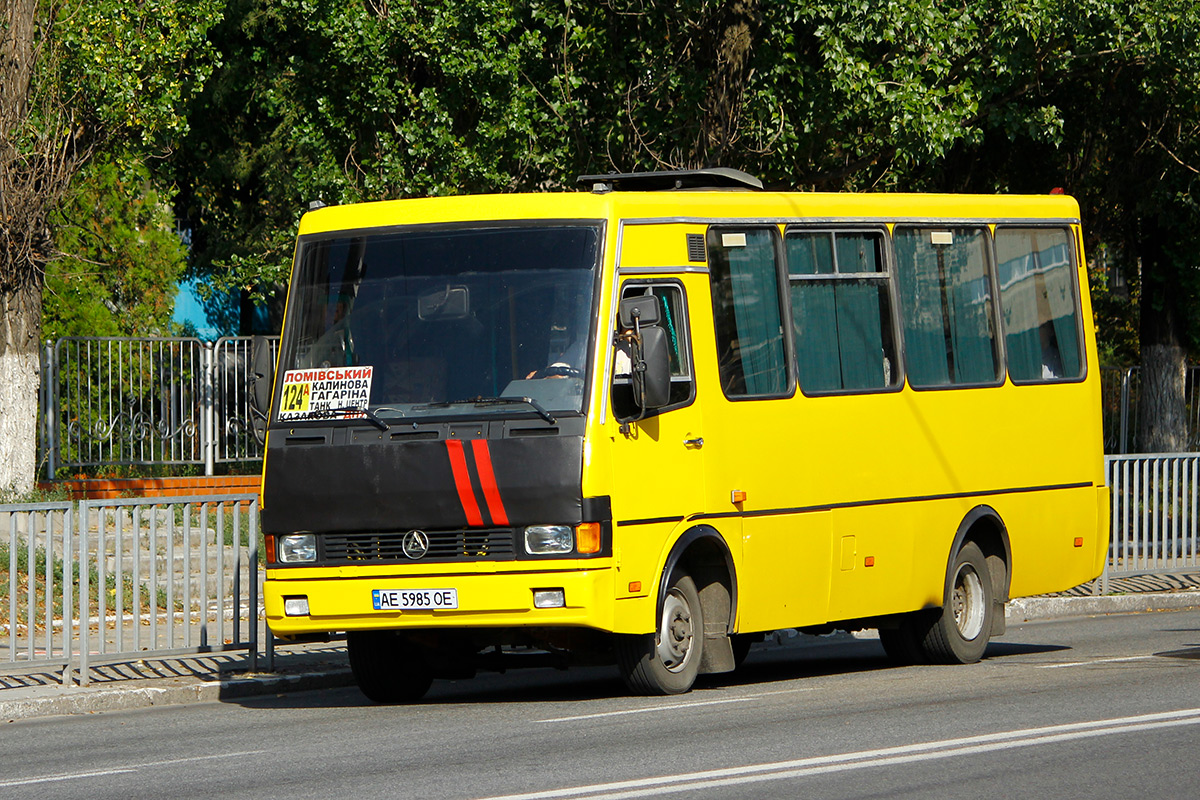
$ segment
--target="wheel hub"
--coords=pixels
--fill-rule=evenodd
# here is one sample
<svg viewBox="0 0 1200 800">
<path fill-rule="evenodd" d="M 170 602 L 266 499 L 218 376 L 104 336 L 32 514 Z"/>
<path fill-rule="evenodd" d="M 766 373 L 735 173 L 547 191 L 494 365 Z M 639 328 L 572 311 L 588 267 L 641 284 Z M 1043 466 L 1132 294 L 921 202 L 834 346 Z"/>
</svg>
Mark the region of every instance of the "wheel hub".
<svg viewBox="0 0 1200 800">
<path fill-rule="evenodd" d="M 658 655 L 663 665 L 672 672 L 678 672 L 683 668 L 691 653 L 694 634 L 690 609 L 686 601 L 679 593 L 672 591 L 665 600 L 658 648 Z"/>
<path fill-rule="evenodd" d="M 973 640 L 983 633 L 983 625 L 986 613 L 984 606 L 985 596 L 981 579 L 977 572 L 965 564 L 957 575 L 951 600 L 951 606 L 956 626 L 960 635 L 966 640 Z"/>
</svg>

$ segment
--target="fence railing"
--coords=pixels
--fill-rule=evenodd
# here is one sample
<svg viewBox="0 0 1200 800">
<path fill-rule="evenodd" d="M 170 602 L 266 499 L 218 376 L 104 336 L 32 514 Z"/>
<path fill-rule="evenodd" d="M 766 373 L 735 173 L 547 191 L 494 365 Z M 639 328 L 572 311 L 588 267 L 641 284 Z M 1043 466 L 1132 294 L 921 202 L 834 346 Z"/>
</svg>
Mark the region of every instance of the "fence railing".
<svg viewBox="0 0 1200 800">
<path fill-rule="evenodd" d="M 1107 590 L 1106 579 L 1111 576 L 1168 572 L 1200 568 L 1200 453 L 1106 456 L 1107 481 L 1111 495 L 1111 535 L 1109 555 L 1099 589 L 1102 594 Z"/>
<path fill-rule="evenodd" d="M 270 659 L 272 638 L 262 632 L 257 495 L 225 495 L 217 497 L 150 498 L 0 506 L 0 525 L 7 535 L 0 552 L 0 570 L 5 573 L 0 598 L 0 667 L 62 669 L 62 682 L 88 683 L 92 665 L 143 658 L 247 650 L 253 670 L 261 650 Z"/>
<path fill-rule="evenodd" d="M 61 468 L 113 465 L 202 464 L 211 476 L 216 463 L 259 460 L 263 456 L 250 422 L 251 337 L 225 337 L 210 344 L 194 338 L 131 338 L 67 337 L 45 346 L 42 357 L 42 450 L 48 480 Z M 267 339 L 274 351 L 279 339 Z"/>
</svg>

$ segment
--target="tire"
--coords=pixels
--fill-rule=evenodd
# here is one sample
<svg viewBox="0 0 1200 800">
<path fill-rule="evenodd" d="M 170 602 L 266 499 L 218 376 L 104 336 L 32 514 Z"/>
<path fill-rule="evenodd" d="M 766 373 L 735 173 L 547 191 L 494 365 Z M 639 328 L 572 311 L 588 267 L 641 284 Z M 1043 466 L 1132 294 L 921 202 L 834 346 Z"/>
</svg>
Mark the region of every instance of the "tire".
<svg viewBox="0 0 1200 800">
<path fill-rule="evenodd" d="M 418 701 L 428 690 L 432 682 L 432 675 L 425 657 L 398 633 L 388 631 L 347 632 L 347 645 L 350 665 L 358 687 L 368 699 L 382 705 Z"/>
<path fill-rule="evenodd" d="M 982 658 L 992 631 L 994 607 L 993 586 L 986 559 L 976 543 L 968 542 L 960 548 L 949 570 L 945 601 L 942 609 L 924 637 L 922 648 L 930 663 L 963 664 L 977 662 Z"/>
<path fill-rule="evenodd" d="M 704 626 L 698 593 L 692 578 L 685 573 L 677 572 L 666 594 L 656 634 L 632 635 L 619 635 L 615 642 L 618 666 L 624 681 L 631 692 L 644 695 L 664 695 L 685 693 L 691 689 L 699 670 L 703 646 Z"/>
</svg>

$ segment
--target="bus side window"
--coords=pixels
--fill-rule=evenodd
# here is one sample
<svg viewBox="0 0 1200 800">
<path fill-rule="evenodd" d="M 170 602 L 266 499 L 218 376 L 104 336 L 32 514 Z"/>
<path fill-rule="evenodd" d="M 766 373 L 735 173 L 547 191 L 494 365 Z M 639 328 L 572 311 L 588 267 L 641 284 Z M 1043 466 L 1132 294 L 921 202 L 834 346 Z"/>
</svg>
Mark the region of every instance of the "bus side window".
<svg viewBox="0 0 1200 800">
<path fill-rule="evenodd" d="M 1079 379 L 1083 373 L 1079 317 L 1072 243 L 1068 230 L 1061 228 L 1005 228 L 996 230 L 997 267 L 1009 373 L 1014 382 L 1035 382 Z"/>
<path fill-rule="evenodd" d="M 884 232 L 878 231 L 809 231 L 789 232 L 785 239 L 788 267 L 798 381 L 804 392 L 853 392 L 885 389 L 899 383 L 890 291 L 885 262 Z"/>
<path fill-rule="evenodd" d="M 778 232 L 775 228 L 730 229 L 712 227 L 708 233 L 710 279 L 719 374 L 723 391 L 727 397 L 766 396 L 782 396 L 790 392 L 782 321 L 779 273 L 776 261 Z"/>
<path fill-rule="evenodd" d="M 682 287 L 676 284 L 654 283 L 627 283 L 622 287 L 621 298 L 640 296 L 653 296 L 659 299 L 662 328 L 667 334 L 671 380 L 668 406 L 649 413 L 658 413 L 685 405 L 694 398 L 689 341 L 689 326 Z M 630 364 L 628 352 L 618 346 L 614 360 L 612 390 L 613 409 L 617 419 L 629 418 L 637 415 L 638 411 L 633 401 L 632 386 L 629 374 Z"/>
<path fill-rule="evenodd" d="M 900 294 L 907 376 L 910 384 L 916 387 L 997 384 L 1002 376 L 997 346 L 992 285 L 988 267 L 990 252 L 987 229 L 982 227 L 935 228 L 897 225 L 894 234 L 897 280 Z"/>
</svg>

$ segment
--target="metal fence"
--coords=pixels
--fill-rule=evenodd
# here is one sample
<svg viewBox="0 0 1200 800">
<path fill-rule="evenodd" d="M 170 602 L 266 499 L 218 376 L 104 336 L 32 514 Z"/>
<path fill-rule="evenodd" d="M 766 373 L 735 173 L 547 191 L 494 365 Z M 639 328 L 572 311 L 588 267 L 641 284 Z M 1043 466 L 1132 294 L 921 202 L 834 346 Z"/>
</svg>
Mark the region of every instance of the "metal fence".
<svg viewBox="0 0 1200 800">
<path fill-rule="evenodd" d="M 89 683 L 91 666 L 137 659 L 238 650 L 248 652 L 253 670 L 261 651 L 271 659 L 271 637 L 262 630 L 257 495 L 229 495 L 217 497 L 150 498 L 0 506 L 0 522 L 8 536 L 0 550 L 0 571 L 5 571 L 0 607 L 0 667 L 61 669 L 63 682 Z"/>
<path fill-rule="evenodd" d="M 1111 494 L 1111 538 L 1109 556 L 1099 589 L 1101 593 L 1107 591 L 1106 579 L 1110 576 L 1169 572 L 1200 568 L 1200 452 L 1181 454 L 1106 456 L 1107 481 Z"/>
<path fill-rule="evenodd" d="M 1104 440 L 1104 452 L 1110 454 L 1138 453 L 1142 448 L 1139 437 L 1140 379 L 1140 367 L 1124 368 L 1102 368 L 1101 375 Z M 1187 431 L 1186 446 L 1188 450 L 1200 450 L 1200 366 L 1190 366 L 1186 368 L 1184 394 Z"/>
<path fill-rule="evenodd" d="M 42 358 L 42 448 L 47 477 L 54 480 L 57 469 L 105 465 L 169 465 L 202 464 L 211 476 L 217 463 L 259 460 L 262 454 L 250 423 L 251 337 L 226 337 L 209 344 L 193 338 L 109 338 L 67 337 L 45 346 Z M 268 338 L 274 354 L 278 338 Z"/>
</svg>

